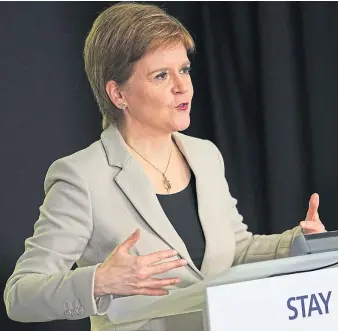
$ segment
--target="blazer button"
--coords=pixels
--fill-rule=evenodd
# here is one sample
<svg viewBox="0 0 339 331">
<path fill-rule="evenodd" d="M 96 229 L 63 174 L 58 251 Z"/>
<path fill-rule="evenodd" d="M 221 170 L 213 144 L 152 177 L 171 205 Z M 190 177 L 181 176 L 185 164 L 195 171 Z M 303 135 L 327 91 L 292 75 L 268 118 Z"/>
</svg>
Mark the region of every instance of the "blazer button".
<svg viewBox="0 0 339 331">
<path fill-rule="evenodd" d="M 84 314 L 84 310 L 83 307 L 80 307 L 76 308 L 76 311 L 78 315 L 83 315 Z"/>
<path fill-rule="evenodd" d="M 67 318 L 69 318 L 73 315 L 72 314 L 71 310 L 68 309 L 67 311 L 66 309 L 64 313 Z"/>
</svg>

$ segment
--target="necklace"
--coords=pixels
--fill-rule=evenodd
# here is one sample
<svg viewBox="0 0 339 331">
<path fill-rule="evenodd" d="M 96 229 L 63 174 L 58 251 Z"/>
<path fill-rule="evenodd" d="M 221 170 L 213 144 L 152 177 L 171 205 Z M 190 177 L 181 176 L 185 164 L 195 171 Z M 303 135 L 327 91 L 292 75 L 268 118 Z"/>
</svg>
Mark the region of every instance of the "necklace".
<svg viewBox="0 0 339 331">
<path fill-rule="evenodd" d="M 171 189 L 171 184 L 167 177 L 166 176 L 166 172 L 168 168 L 172 154 L 173 144 L 171 145 L 171 149 L 167 165 L 164 172 L 163 172 L 156 167 L 142 155 L 131 146 L 130 145 L 126 143 L 131 149 L 135 152 L 148 163 L 159 172 L 162 174 L 163 178 L 163 182 L 164 186 L 167 191 L 167 193 L 169 193 Z"/>
</svg>

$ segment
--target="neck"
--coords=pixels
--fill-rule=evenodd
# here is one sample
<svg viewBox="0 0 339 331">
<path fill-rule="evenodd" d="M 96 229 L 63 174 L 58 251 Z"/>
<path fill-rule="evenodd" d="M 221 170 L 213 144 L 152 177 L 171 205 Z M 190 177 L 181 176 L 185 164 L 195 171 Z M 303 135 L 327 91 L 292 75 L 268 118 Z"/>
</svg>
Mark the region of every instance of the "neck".
<svg viewBox="0 0 339 331">
<path fill-rule="evenodd" d="M 167 159 L 169 155 L 172 145 L 172 140 L 171 133 L 167 133 L 147 127 L 139 123 L 135 124 L 134 122 L 133 126 L 125 124 L 120 126 L 119 130 L 123 138 L 127 145 L 145 157 L 154 160 L 152 161 L 158 160 Z"/>
</svg>

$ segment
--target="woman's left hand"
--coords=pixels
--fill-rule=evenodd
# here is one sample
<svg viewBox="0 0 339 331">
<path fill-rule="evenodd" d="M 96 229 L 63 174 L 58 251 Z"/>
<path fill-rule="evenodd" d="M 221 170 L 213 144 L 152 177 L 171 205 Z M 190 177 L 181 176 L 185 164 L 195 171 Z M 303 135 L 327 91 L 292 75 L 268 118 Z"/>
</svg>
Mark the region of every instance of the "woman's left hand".
<svg viewBox="0 0 339 331">
<path fill-rule="evenodd" d="M 309 201 L 309 206 L 305 220 L 300 222 L 300 226 L 302 227 L 304 235 L 305 234 L 312 234 L 317 233 L 326 232 L 325 228 L 319 217 L 318 211 L 319 203 L 319 196 L 317 193 L 313 193 Z"/>
</svg>

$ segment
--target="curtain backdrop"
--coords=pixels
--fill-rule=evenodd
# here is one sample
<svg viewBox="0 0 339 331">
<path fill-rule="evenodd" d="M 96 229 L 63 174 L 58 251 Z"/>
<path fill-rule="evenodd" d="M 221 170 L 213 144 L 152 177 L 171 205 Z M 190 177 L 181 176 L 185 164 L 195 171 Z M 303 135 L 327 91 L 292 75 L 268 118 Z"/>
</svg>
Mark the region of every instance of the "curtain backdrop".
<svg viewBox="0 0 339 331">
<path fill-rule="evenodd" d="M 239 201 L 238 208 L 252 232 L 267 234 L 281 232 L 296 225 L 305 215 L 310 194 L 317 191 L 320 195 L 320 215 L 328 229 L 337 229 L 338 194 L 337 189 L 338 177 L 337 96 L 338 48 L 337 23 L 337 2 L 157 2 L 185 24 L 194 37 L 198 50 L 192 58 L 192 77 L 195 93 L 192 109 L 192 123 L 185 133 L 214 141 L 220 149 L 225 161 L 225 170 L 232 194 Z M 53 161 L 85 147 L 99 138 L 101 132 L 100 115 L 90 90 L 83 68 L 82 51 L 85 37 L 98 13 L 114 2 L 0 2 L 0 79 L 1 207 L 0 253 L 1 257 L 0 280 L 3 287 L 24 247 L 24 240 L 31 235 L 43 198 L 43 182 L 47 169 Z M 9 321 L 2 303 L 0 314 L 1 329 L 14 331 L 23 330 L 89 330 L 89 320 L 59 321 L 26 325 Z"/>
</svg>

